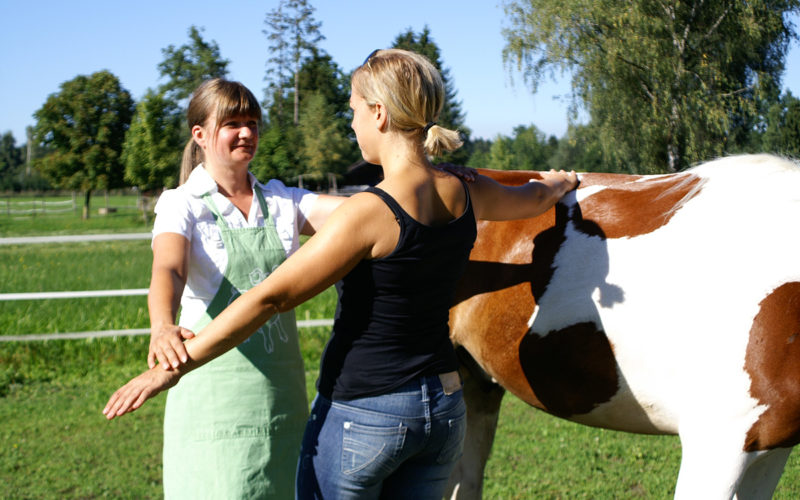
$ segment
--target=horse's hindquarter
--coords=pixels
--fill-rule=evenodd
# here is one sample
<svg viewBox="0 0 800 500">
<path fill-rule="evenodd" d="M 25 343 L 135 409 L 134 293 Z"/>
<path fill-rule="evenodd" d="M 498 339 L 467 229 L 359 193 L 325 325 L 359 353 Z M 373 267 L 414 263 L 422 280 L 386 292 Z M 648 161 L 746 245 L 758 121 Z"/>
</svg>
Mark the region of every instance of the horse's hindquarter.
<svg viewBox="0 0 800 500">
<path fill-rule="evenodd" d="M 494 378 L 524 401 L 557 415 L 586 424 L 633 432 L 676 433 L 681 425 L 711 423 L 721 415 L 738 415 L 737 423 L 745 432 L 767 408 L 766 389 L 779 374 L 756 376 L 760 384 L 751 395 L 753 377 L 766 362 L 763 346 L 756 357 L 749 336 L 766 299 L 783 285 L 783 294 L 770 301 L 773 320 L 800 334 L 800 285 L 800 238 L 791 230 L 800 216 L 800 171 L 723 161 L 685 173 L 666 176 L 643 177 L 583 174 L 581 188 L 543 217 L 524 221 L 482 224 L 458 303 L 451 315 L 454 340 L 465 347 Z M 770 359 L 800 359 L 782 347 L 796 348 L 766 332 L 764 341 L 777 346 L 768 351 Z M 795 405 L 783 405 L 782 415 L 798 411 Z M 795 373 L 798 381 L 797 363 L 782 363 Z M 791 197 L 789 183 L 796 189 Z"/>
</svg>

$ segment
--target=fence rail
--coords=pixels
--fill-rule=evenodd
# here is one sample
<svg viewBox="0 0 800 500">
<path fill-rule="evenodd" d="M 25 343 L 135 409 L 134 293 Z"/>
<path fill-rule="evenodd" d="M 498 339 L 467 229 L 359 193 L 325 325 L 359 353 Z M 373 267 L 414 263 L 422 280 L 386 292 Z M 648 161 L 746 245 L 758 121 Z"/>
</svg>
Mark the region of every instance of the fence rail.
<svg viewBox="0 0 800 500">
<path fill-rule="evenodd" d="M 67 291 L 43 292 L 9 293 L 0 293 L 0 301 L 59 299 L 147 295 L 149 289 L 116 289 L 108 290 Z M 17 342 L 78 339 L 147 335 L 151 331 L 147 329 L 131 329 L 75 332 L 59 333 L 0 335 L 0 342 Z M 118 233 L 114 234 L 79 235 L 31 237 L 16 237 L 0 238 L 0 245 L 7 244 L 19 244 L 86 241 L 148 239 L 152 237 L 151 233 Z M 329 327 L 333 325 L 333 319 L 308 319 L 297 321 L 298 328 L 319 327 Z"/>
<path fill-rule="evenodd" d="M 14 293 L 0 293 L 0 301 L 32 300 L 53 299 L 88 298 L 97 297 L 133 296 L 148 295 L 148 289 L 121 289 L 119 290 L 100 290 L 78 291 L 44 292 Z"/>
<path fill-rule="evenodd" d="M 12 201 L 5 198 L 3 212 L 7 215 L 27 215 L 41 213 L 41 214 L 52 213 L 59 213 L 72 211 L 76 210 L 76 200 L 48 201 L 43 199 L 39 200 L 21 201 Z M 21 208 L 29 206 L 32 208 Z"/>
<path fill-rule="evenodd" d="M 145 335 L 149 335 L 151 329 L 128 329 L 78 332 L 37 334 L 7 335 L 0 335 L 0 342 L 17 342 L 38 341 L 61 340 L 81 339 L 130 336 Z M 334 319 L 314 319 L 310 320 L 303 320 L 297 321 L 297 328 L 322 327 L 329 327 L 333 325 Z"/>
</svg>

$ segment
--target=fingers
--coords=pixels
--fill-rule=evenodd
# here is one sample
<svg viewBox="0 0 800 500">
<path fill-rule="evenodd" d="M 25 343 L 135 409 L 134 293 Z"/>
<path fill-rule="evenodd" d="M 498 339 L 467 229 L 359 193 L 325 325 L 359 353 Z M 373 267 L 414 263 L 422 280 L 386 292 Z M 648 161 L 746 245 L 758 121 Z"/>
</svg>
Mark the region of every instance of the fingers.
<svg viewBox="0 0 800 500">
<path fill-rule="evenodd" d="M 188 362 L 188 353 L 183 342 L 195 336 L 191 330 L 173 325 L 169 329 L 161 331 L 152 335 L 148 357 L 148 365 L 151 369 L 156 365 L 156 361 L 166 369 L 177 368 L 180 364 Z"/>
<path fill-rule="evenodd" d="M 136 410 L 148 399 L 156 395 L 163 390 L 173 386 L 178 380 L 181 375 L 174 371 L 168 372 L 158 369 L 151 369 L 131 380 L 112 395 L 102 412 L 108 420 Z"/>
<path fill-rule="evenodd" d="M 148 397 L 148 391 L 136 384 L 136 378 L 124 386 L 116 391 L 111 397 L 102 412 L 109 421 L 116 417 L 135 410 L 139 408 Z"/>
</svg>

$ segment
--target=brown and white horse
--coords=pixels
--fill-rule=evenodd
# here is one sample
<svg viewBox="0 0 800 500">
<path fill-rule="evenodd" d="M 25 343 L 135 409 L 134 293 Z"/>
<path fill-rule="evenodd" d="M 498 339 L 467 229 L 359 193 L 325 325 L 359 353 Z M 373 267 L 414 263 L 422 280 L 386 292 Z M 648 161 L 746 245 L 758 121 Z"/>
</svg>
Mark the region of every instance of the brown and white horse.
<svg viewBox="0 0 800 500">
<path fill-rule="evenodd" d="M 549 212 L 535 219 L 507 222 L 483 222 L 451 316 L 451 337 L 465 356 L 464 378 L 469 422 L 465 453 L 451 480 L 453 498 L 480 498 L 484 467 L 494 435 L 500 403 L 505 389 L 534 407 L 577 423 L 635 433 L 680 435 L 682 457 L 675 498 L 770 498 L 793 446 L 800 441 L 800 164 L 766 155 L 730 157 L 703 164 L 685 172 L 659 176 L 580 174 L 580 186 Z M 536 172 L 481 171 L 503 183 L 520 184 L 539 177 Z"/>
</svg>

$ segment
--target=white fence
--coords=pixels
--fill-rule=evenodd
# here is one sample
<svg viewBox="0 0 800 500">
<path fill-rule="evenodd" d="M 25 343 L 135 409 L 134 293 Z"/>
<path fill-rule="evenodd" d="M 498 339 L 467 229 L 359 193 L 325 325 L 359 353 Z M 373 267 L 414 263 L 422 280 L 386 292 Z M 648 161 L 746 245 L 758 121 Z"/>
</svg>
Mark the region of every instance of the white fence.
<svg viewBox="0 0 800 500">
<path fill-rule="evenodd" d="M 138 296 L 147 295 L 149 289 L 122 289 L 116 290 L 69 291 L 55 292 L 9 293 L 0 293 L 0 301 L 33 300 L 102 297 L 129 296 Z M 5 335 L 0 335 L 0 342 L 24 341 L 59 340 L 144 335 L 148 335 L 151 330 L 147 329 L 131 329 L 41 334 Z M 308 319 L 297 321 L 298 328 L 311 327 L 329 327 L 333 325 L 333 319 Z"/>
<path fill-rule="evenodd" d="M 0 293 L 0 301 L 35 300 L 81 298 L 147 295 L 149 289 L 121 289 L 113 290 L 68 291 L 50 292 L 14 293 Z M 127 329 L 125 330 L 115 330 L 57 333 L 10 335 L 0 335 L 0 342 L 79 339 L 122 336 L 145 335 L 150 333 L 149 329 Z M 128 233 L 124 234 L 110 234 L 40 237 L 0 238 L 0 244 L 48 243 L 74 241 L 95 241 L 113 239 L 147 239 L 151 237 L 150 233 Z M 333 325 L 333 319 L 307 319 L 296 322 L 299 328 L 310 327 L 328 327 Z"/>
<path fill-rule="evenodd" d="M 52 214 L 70 212 L 77 212 L 82 209 L 82 198 L 79 202 L 74 192 L 70 200 L 49 200 L 44 197 L 36 196 L 31 200 L 18 200 L 11 197 L 5 197 L 0 200 L 0 214 L 4 214 L 8 216 L 15 215 L 23 215 Z M 122 205 L 116 204 L 112 207 L 105 206 L 99 208 L 99 210 L 135 209 L 141 210 L 143 206 L 149 207 L 153 199 L 138 193 L 135 205 Z M 99 195 L 101 200 L 105 198 L 104 206 L 108 204 L 108 193 Z"/>
<path fill-rule="evenodd" d="M 76 199 L 59 201 L 49 201 L 42 199 L 36 199 L 28 201 L 12 201 L 7 199 L 3 200 L 2 212 L 8 215 L 29 215 L 67 212 L 76 210 Z"/>
</svg>

